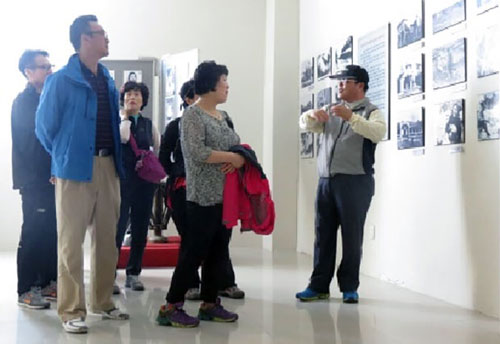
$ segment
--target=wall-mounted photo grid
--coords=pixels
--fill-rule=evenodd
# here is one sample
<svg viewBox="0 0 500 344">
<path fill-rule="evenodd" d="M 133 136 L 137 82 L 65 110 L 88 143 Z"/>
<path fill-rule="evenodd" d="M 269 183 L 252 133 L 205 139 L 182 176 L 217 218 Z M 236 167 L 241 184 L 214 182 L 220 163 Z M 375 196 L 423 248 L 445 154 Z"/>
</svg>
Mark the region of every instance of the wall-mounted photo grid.
<svg viewBox="0 0 500 344">
<path fill-rule="evenodd" d="M 300 114 L 312 108 L 318 108 L 339 102 L 337 82 L 327 82 L 329 73 L 334 74 L 354 62 L 367 70 L 370 76 L 369 89 L 366 95 L 384 114 L 387 125 L 386 141 L 391 138 L 391 126 L 394 132 L 398 151 L 425 147 L 426 141 L 432 146 L 452 146 L 450 152 L 465 152 L 460 146 L 466 143 L 466 112 L 469 118 L 469 129 L 477 127 L 477 141 L 500 140 L 500 93 L 498 81 L 500 70 L 500 25 L 495 17 L 500 10 L 500 0 L 441 0 L 434 2 L 419 0 L 408 0 L 394 22 L 382 25 L 377 29 L 355 37 L 349 35 L 342 39 L 336 39 L 333 45 L 312 53 L 301 63 L 301 84 L 303 88 L 300 97 Z M 318 152 L 321 142 L 321 135 L 301 133 L 301 157 L 308 158 Z M 424 35 L 426 25 L 430 26 L 428 38 Z M 473 78 L 474 88 L 470 87 L 468 78 Z M 355 47 L 358 59 L 352 60 Z M 391 112 L 394 112 L 393 124 L 391 125 Z M 473 123 L 476 114 L 477 126 Z M 478 16 L 471 21 L 470 16 Z M 473 69 L 468 74 L 468 67 Z M 356 38 L 357 45 L 352 44 Z M 391 41 L 398 42 L 392 46 Z"/>
</svg>

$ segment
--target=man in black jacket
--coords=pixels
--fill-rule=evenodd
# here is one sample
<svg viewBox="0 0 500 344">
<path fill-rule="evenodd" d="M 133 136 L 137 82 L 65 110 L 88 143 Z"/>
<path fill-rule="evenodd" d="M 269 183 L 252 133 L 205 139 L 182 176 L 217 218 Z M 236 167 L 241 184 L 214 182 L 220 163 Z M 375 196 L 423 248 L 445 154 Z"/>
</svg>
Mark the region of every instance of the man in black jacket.
<svg viewBox="0 0 500 344">
<path fill-rule="evenodd" d="M 51 159 L 49 155 L 42 146 L 35 135 L 35 115 L 43 85 L 47 76 L 52 73 L 52 66 L 49 61 L 47 52 L 40 50 L 26 50 L 20 58 L 18 68 L 28 81 L 26 88 L 17 97 L 13 102 L 11 122 L 12 138 L 12 159 L 13 189 L 19 190 L 22 200 L 23 222 L 17 254 L 18 284 L 18 305 L 33 309 L 41 309 L 50 308 L 50 303 L 44 298 L 55 299 L 57 294 L 57 239 L 54 186 L 50 182 Z"/>
</svg>

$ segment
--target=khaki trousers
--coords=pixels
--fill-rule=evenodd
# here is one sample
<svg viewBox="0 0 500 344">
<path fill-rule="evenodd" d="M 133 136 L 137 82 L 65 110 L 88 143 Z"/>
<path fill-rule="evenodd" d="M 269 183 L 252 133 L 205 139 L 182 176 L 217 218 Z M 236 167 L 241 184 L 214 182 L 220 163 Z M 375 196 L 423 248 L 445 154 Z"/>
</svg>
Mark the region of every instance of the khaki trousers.
<svg viewBox="0 0 500 344">
<path fill-rule="evenodd" d="M 89 227 L 91 239 L 91 288 L 89 304 L 91 311 L 96 312 L 109 310 L 113 308 L 112 293 L 118 254 L 115 239 L 120 207 L 120 190 L 119 181 L 112 157 L 95 157 L 93 163 L 93 172 L 91 182 L 80 182 L 58 178 L 56 182 L 56 207 L 58 238 L 58 287 L 57 308 L 59 317 L 64 321 L 86 316 L 86 311 L 83 269 L 83 244 L 87 227 Z"/>
</svg>

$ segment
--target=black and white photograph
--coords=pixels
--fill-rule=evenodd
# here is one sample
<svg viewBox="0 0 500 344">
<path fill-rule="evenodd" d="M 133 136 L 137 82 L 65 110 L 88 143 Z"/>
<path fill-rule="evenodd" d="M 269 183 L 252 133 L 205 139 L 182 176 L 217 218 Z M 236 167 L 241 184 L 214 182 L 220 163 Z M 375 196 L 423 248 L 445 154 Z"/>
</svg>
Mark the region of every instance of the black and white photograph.
<svg viewBox="0 0 500 344">
<path fill-rule="evenodd" d="M 465 143 L 465 117 L 464 113 L 465 109 L 465 99 L 454 99 L 456 100 L 447 101 L 436 105 L 435 126 L 435 145 L 439 146 L 442 145 L 461 144 Z"/>
<path fill-rule="evenodd" d="M 442 0 L 438 2 L 439 4 L 439 9 L 433 13 L 432 17 L 433 31 L 434 34 L 444 30 L 454 25 L 456 25 L 466 20 L 465 0 Z"/>
<path fill-rule="evenodd" d="M 331 74 L 332 58 L 332 51 L 329 47 L 328 51 L 317 56 L 317 76 L 318 80 L 322 79 L 326 77 Z"/>
<path fill-rule="evenodd" d="M 177 98 L 176 96 L 172 96 L 170 97 L 166 97 L 164 102 L 165 110 L 165 123 L 167 123 L 177 117 L 177 104 L 176 100 Z"/>
<path fill-rule="evenodd" d="M 500 139 L 500 109 L 499 98 L 500 94 L 499 91 L 496 91 L 480 94 L 478 98 L 477 117 L 478 139 L 479 141 L 496 139 Z"/>
<path fill-rule="evenodd" d="M 477 13 L 480 14 L 490 10 L 499 6 L 499 0 L 476 0 L 477 9 Z"/>
<path fill-rule="evenodd" d="M 407 110 L 398 113 L 397 132 L 397 142 L 398 150 L 410 149 L 413 148 L 424 147 L 425 143 L 424 109 L 425 108 L 416 107 L 415 109 Z"/>
<path fill-rule="evenodd" d="M 353 36 L 349 36 L 343 40 L 338 42 L 335 46 L 335 58 L 334 73 L 341 70 L 345 69 L 347 65 L 353 64 Z"/>
<path fill-rule="evenodd" d="M 434 49 L 432 53 L 433 71 L 433 88 L 436 89 L 446 87 L 466 81 L 466 38 L 461 38 L 453 42 Z"/>
<path fill-rule="evenodd" d="M 164 93 L 166 97 L 175 95 L 176 87 L 176 70 L 175 66 L 165 66 L 164 71 L 163 79 L 164 85 Z"/>
<path fill-rule="evenodd" d="M 404 14 L 402 19 L 398 22 L 397 29 L 398 44 L 398 48 L 402 48 L 420 40 L 424 37 L 423 4 L 423 0 L 410 0 L 405 2 L 406 13 Z"/>
<path fill-rule="evenodd" d="M 500 51 L 498 43 L 498 38 L 500 33 L 499 26 L 497 25 L 488 27 L 477 34 L 477 48 L 476 52 L 477 70 L 477 77 L 479 78 L 498 73 L 500 69 Z"/>
<path fill-rule="evenodd" d="M 358 40 L 358 64 L 362 66 L 368 71 L 370 79 L 367 95 L 372 103 L 376 105 L 381 110 L 384 115 L 388 128 L 390 128 L 390 61 L 390 23 L 383 26 L 362 36 Z M 384 140 L 390 139 L 390 130 L 387 130 Z"/>
<path fill-rule="evenodd" d="M 330 87 L 322 89 L 318 92 L 316 97 L 317 99 L 317 104 L 316 108 L 321 108 L 326 105 L 330 105 L 332 102 L 331 103 L 332 88 Z"/>
<path fill-rule="evenodd" d="M 300 115 L 301 115 L 305 112 L 310 110 L 314 108 L 314 94 L 312 93 L 302 93 L 301 97 L 300 108 Z"/>
<path fill-rule="evenodd" d="M 301 62 L 301 87 L 304 88 L 310 86 L 314 83 L 314 58 L 310 58 L 312 59 L 308 59 Z"/>
<path fill-rule="evenodd" d="M 397 90 L 398 98 L 402 98 L 423 93 L 424 91 L 424 55 L 420 53 L 412 53 L 401 57 L 399 65 L 399 72 L 397 76 Z"/>
<path fill-rule="evenodd" d="M 301 144 L 300 151 L 300 156 L 302 159 L 313 158 L 314 156 L 314 134 L 310 132 L 301 132 L 300 135 Z"/>
<path fill-rule="evenodd" d="M 124 82 L 132 81 L 135 82 L 142 82 L 142 71 L 140 70 L 125 70 L 124 72 L 124 76 L 123 78 Z"/>
</svg>

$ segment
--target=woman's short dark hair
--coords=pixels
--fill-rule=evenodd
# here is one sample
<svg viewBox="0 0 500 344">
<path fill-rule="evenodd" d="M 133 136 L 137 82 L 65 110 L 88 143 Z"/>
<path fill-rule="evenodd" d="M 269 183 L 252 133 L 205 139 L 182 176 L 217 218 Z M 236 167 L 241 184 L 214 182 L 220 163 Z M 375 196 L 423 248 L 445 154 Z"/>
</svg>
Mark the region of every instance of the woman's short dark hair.
<svg viewBox="0 0 500 344">
<path fill-rule="evenodd" d="M 120 105 L 124 107 L 124 97 L 127 92 L 134 91 L 140 91 L 142 96 L 142 101 L 143 103 L 140 110 L 147 106 L 149 97 L 149 90 L 147 86 L 143 83 L 139 83 L 134 81 L 129 81 L 124 84 L 120 91 Z"/>
<path fill-rule="evenodd" d="M 185 82 L 182 86 L 180 91 L 179 94 L 183 102 L 180 107 L 181 110 L 186 108 L 189 106 L 187 102 L 186 103 L 185 98 L 192 99 L 195 97 L 194 85 L 194 81 L 195 80 L 191 79 L 189 81 Z"/>
<path fill-rule="evenodd" d="M 196 94 L 201 95 L 208 93 L 215 90 L 217 83 L 222 75 L 228 76 L 228 68 L 224 65 L 219 65 L 214 62 L 216 61 L 204 61 L 199 65 L 195 71 L 194 76 L 194 85 Z"/>
<path fill-rule="evenodd" d="M 80 49 L 81 43 L 81 36 L 82 34 L 90 32 L 90 27 L 89 22 L 95 21 L 95 22 L 99 21 L 95 15 L 82 15 L 75 19 L 70 27 L 70 40 L 74 48 L 77 53 Z"/>
<path fill-rule="evenodd" d="M 46 57 L 50 56 L 49 55 L 46 51 L 40 50 L 25 50 L 21 56 L 19 60 L 18 67 L 21 73 L 26 77 L 25 70 L 26 68 L 35 67 L 35 58 L 39 55 Z"/>
</svg>

